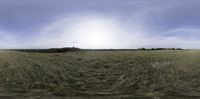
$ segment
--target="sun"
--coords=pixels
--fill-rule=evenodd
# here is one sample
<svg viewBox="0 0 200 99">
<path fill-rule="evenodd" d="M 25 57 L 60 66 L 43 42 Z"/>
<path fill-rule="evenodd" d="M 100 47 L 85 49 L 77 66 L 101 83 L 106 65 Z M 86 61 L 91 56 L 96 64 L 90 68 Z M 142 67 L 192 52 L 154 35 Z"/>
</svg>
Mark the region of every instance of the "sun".
<svg viewBox="0 0 200 99">
<path fill-rule="evenodd" d="M 73 28 L 74 37 L 80 44 L 80 46 L 83 46 L 85 48 L 110 48 L 108 47 L 113 46 L 115 37 L 115 23 L 111 20 L 106 19 L 97 17 L 93 18 L 89 18 L 81 20 L 74 25 Z"/>
</svg>

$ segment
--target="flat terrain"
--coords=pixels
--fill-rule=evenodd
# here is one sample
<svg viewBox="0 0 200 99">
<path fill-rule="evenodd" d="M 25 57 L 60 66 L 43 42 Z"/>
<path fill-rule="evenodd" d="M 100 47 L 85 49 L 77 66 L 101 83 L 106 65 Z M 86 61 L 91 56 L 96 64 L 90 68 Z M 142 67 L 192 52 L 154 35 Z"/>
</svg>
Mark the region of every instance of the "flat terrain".
<svg viewBox="0 0 200 99">
<path fill-rule="evenodd" d="M 168 50 L 162 50 L 158 51 L 80 51 L 60 53 L 44 53 L 28 52 L 6 51 L 0 51 L 0 99 L 8 99 L 16 97 L 21 98 L 50 99 L 47 97 L 58 97 L 54 99 L 103 99 L 122 99 L 134 99 L 134 97 L 139 97 L 135 99 L 151 99 L 157 97 L 166 97 L 164 99 L 184 99 L 183 97 L 187 97 L 186 99 L 198 99 L 200 96 L 200 51 L 194 50 L 182 50 L 178 51 Z M 180 97 L 182 98 L 173 98 L 175 97 Z"/>
</svg>

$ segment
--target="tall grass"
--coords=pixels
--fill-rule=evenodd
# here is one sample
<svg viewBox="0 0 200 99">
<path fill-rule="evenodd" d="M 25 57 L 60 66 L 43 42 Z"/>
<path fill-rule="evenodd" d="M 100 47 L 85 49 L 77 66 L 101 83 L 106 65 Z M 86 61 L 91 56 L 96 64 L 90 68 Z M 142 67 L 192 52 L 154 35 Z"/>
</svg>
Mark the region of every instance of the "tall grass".
<svg viewBox="0 0 200 99">
<path fill-rule="evenodd" d="M 2 91 L 0 91 L 1 94 L 18 95 L 23 95 L 27 92 L 27 95 L 43 95 L 74 96 L 91 95 L 121 95 L 144 96 L 157 97 L 165 95 L 171 95 L 188 94 L 193 95 L 193 93 L 200 91 L 200 76 L 199 78 L 200 70 L 200 51 L 193 51 L 187 50 L 185 51 L 112 51 L 84 51 L 61 53 L 36 53 L 26 52 L 4 51 L 0 51 L 0 86 Z"/>
</svg>

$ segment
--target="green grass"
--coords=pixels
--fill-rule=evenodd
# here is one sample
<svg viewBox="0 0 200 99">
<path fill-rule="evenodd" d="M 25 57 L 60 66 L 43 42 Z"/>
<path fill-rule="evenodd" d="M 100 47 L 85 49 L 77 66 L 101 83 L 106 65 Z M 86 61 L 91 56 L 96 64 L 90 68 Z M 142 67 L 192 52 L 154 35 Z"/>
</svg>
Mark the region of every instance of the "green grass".
<svg viewBox="0 0 200 99">
<path fill-rule="evenodd" d="M 6 51 L 0 51 L 0 96 L 17 96 L 21 97 L 40 96 L 106 96 L 129 95 L 133 97 L 135 96 L 156 97 L 172 95 L 185 95 L 192 96 L 199 95 L 200 89 L 200 51 L 191 50 L 177 51 L 169 51 L 166 50 L 162 51 L 94 51 L 83 51 L 60 53 L 34 53 L 28 52 Z"/>
</svg>

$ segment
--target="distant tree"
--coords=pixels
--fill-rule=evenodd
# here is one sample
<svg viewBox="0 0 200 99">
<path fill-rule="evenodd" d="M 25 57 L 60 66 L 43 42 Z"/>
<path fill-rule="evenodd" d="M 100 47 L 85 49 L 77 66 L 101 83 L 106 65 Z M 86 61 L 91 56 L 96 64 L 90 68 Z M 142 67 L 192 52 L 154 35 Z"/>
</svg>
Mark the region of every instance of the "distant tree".
<svg viewBox="0 0 200 99">
<path fill-rule="evenodd" d="M 176 50 L 184 50 L 181 48 L 176 48 Z"/>
<path fill-rule="evenodd" d="M 138 48 L 138 50 L 146 50 L 146 48 Z"/>
<path fill-rule="evenodd" d="M 168 50 L 176 50 L 176 48 L 168 48 Z"/>
</svg>

